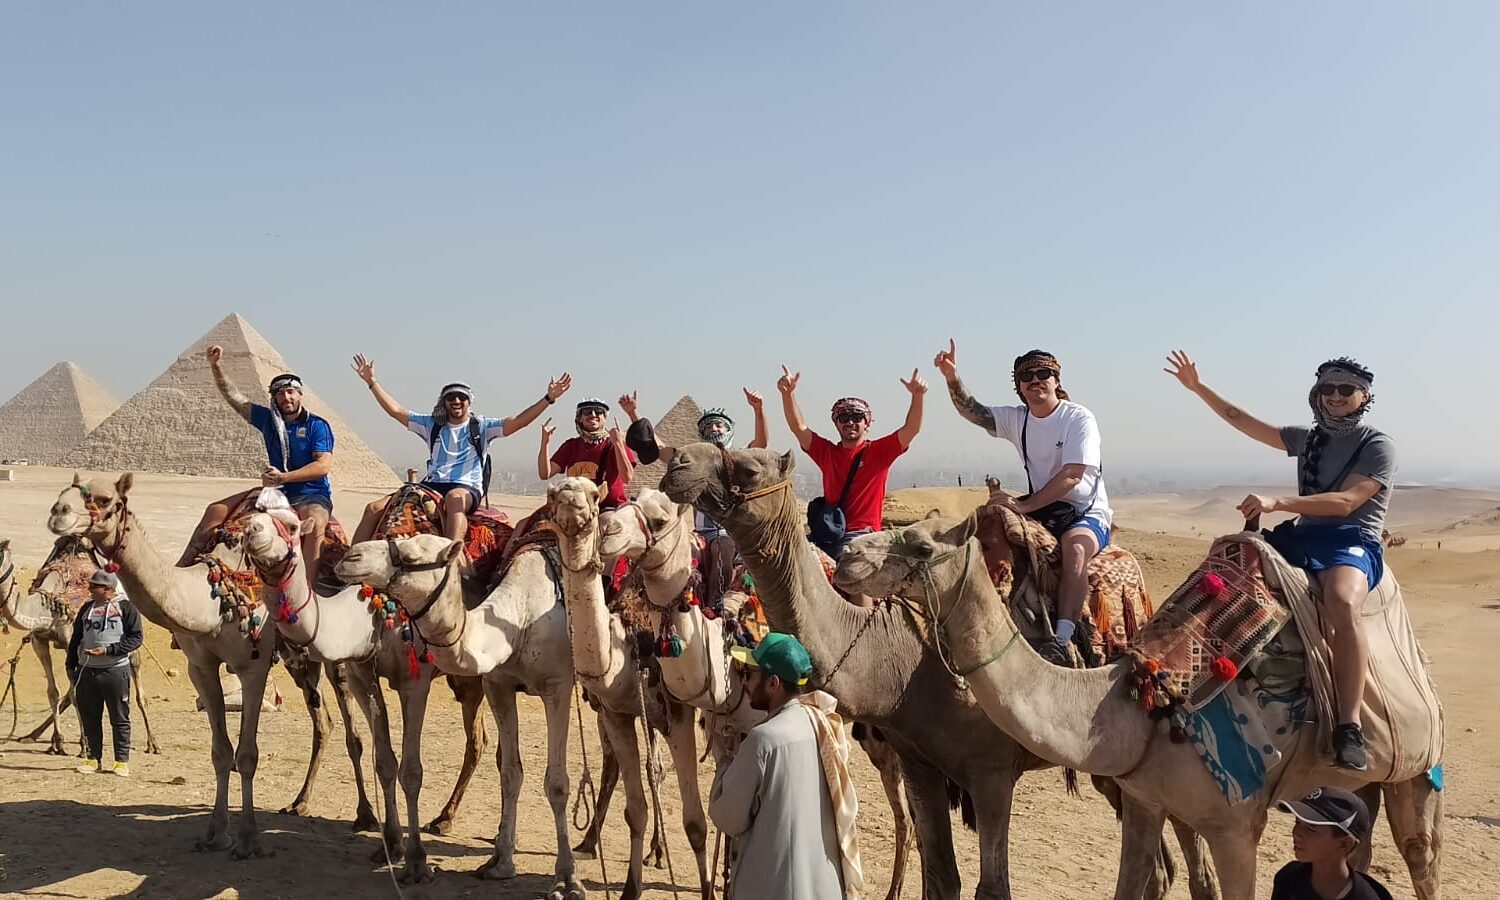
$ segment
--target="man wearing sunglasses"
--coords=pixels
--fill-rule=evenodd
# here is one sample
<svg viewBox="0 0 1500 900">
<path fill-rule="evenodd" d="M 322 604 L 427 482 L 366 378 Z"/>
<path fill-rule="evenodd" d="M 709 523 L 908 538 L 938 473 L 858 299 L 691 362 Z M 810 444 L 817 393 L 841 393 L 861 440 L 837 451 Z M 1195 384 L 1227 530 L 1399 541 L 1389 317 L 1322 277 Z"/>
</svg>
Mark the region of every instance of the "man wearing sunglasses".
<svg viewBox="0 0 1500 900">
<path fill-rule="evenodd" d="M 467 534 L 468 514 L 480 506 L 488 489 L 486 455 L 489 444 L 496 438 L 508 436 L 528 426 L 571 387 L 571 377 L 567 372 L 550 381 L 542 397 L 519 413 L 509 418 L 482 417 L 470 412 L 474 392 L 468 384 L 458 381 L 444 385 L 430 414 L 418 414 L 399 403 L 377 382 L 373 360 L 356 354 L 352 368 L 367 385 L 382 409 L 393 419 L 429 443 L 428 471 L 421 484 L 441 495 L 444 536 L 462 544 Z M 353 539 L 355 543 L 373 538 L 393 494 L 369 503 Z"/>
<path fill-rule="evenodd" d="M 1170 354 L 1168 372 L 1241 433 L 1298 459 L 1298 497 L 1249 494 L 1238 508 L 1247 519 L 1264 513 L 1289 512 L 1298 516 L 1270 532 L 1270 543 L 1293 564 L 1309 571 L 1320 582 L 1325 635 L 1331 650 L 1338 719 L 1333 735 L 1335 766 L 1356 770 L 1366 769 L 1366 751 L 1359 720 L 1369 651 L 1358 619 L 1366 596 L 1379 582 L 1384 574 L 1382 532 L 1396 470 L 1395 443 L 1385 434 L 1362 422 L 1373 401 L 1373 372 L 1348 357 L 1330 360 L 1318 366 L 1308 397 L 1315 425 L 1274 427 L 1229 403 L 1200 381 L 1195 363 L 1181 350 Z"/>
<path fill-rule="evenodd" d="M 605 488 L 600 501 L 600 511 L 614 510 L 628 502 L 627 489 L 639 460 L 635 452 L 627 446 L 624 432 L 616 424 L 606 427 L 610 406 L 600 398 L 586 398 L 577 405 L 575 412 L 575 436 L 563 442 L 555 453 L 549 454 L 550 441 L 556 430 L 549 419 L 543 424 L 538 459 L 538 477 L 544 481 L 561 474 L 589 479 Z"/>
<path fill-rule="evenodd" d="M 1101 468 L 1101 437 L 1095 417 L 1087 408 L 1071 401 L 1060 383 L 1060 363 L 1051 353 L 1032 349 L 1013 361 L 1013 386 L 1022 404 L 990 407 L 969 394 L 956 370 L 956 345 L 951 339 L 949 348 L 938 353 L 934 362 L 948 383 L 950 398 L 961 416 L 992 435 L 1010 441 L 1020 452 L 1028 483 L 1028 495 L 1005 502 L 1017 511 L 1039 520 L 1060 542 L 1061 571 L 1055 638 L 1038 648 L 1042 656 L 1057 665 L 1072 666 L 1067 648 L 1078 629 L 1088 591 L 1088 563 L 1111 542 L 1112 516 Z M 1091 635 L 1079 634 L 1080 643 L 1089 648 L 1084 658 L 1092 653 Z"/>
<path fill-rule="evenodd" d="M 902 428 L 874 440 L 868 440 L 868 433 L 874 422 L 871 406 L 861 398 L 845 397 L 835 402 L 830 415 L 840 438 L 836 443 L 817 434 L 808 427 L 795 396 L 801 375 L 783 366 L 783 374 L 778 383 L 785 419 L 800 446 L 818 466 L 823 476 L 823 498 L 843 511 L 844 526 L 842 543 L 822 548 L 836 558 L 852 537 L 881 530 L 883 507 L 890 468 L 896 459 L 904 453 L 920 431 L 927 383 L 915 369 L 910 380 L 900 380 L 912 397 Z M 860 466 L 850 476 L 857 458 Z"/>
</svg>

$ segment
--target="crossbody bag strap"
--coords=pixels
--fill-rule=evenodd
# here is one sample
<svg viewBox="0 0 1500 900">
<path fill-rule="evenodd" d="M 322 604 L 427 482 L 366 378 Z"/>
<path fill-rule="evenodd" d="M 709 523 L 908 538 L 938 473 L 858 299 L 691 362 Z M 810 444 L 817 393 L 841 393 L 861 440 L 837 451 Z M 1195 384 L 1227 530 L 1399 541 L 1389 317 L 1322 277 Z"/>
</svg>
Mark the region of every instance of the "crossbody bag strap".
<svg viewBox="0 0 1500 900">
<path fill-rule="evenodd" d="M 1357 465 L 1361 455 L 1365 449 L 1379 434 L 1375 433 L 1367 436 L 1358 445 L 1348 461 L 1331 483 L 1325 486 L 1315 485 L 1310 485 L 1313 494 L 1339 491 L 1343 482 Z"/>
<path fill-rule="evenodd" d="M 845 482 L 835 506 L 841 507 L 844 500 L 847 496 L 853 481 L 859 469 L 866 450 L 863 449 L 855 456 Z"/>
</svg>

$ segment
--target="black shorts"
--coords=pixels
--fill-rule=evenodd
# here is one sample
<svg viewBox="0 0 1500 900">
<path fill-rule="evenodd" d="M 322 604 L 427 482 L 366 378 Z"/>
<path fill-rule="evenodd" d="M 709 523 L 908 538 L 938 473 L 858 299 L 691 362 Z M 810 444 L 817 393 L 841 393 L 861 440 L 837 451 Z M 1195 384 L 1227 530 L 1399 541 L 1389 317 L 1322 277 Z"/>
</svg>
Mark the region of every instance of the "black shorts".
<svg viewBox="0 0 1500 900">
<path fill-rule="evenodd" d="M 478 489 L 459 483 L 451 483 L 422 481 L 421 486 L 445 496 L 449 492 L 455 489 L 460 489 L 468 492 L 473 501 L 469 511 L 477 510 L 482 504 L 482 494 Z"/>
</svg>

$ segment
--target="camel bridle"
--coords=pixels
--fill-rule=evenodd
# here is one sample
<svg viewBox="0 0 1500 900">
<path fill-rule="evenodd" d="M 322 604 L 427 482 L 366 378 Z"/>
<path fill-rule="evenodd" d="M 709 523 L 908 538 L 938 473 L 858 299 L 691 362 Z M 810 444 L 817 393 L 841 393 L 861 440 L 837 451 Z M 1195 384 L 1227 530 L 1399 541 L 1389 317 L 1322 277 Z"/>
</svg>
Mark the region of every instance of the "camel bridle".
<svg viewBox="0 0 1500 900">
<path fill-rule="evenodd" d="M 418 623 L 431 610 L 437 599 L 448 587 L 455 569 L 454 561 L 442 559 L 427 563 L 405 563 L 400 557 L 396 539 L 388 538 L 386 542 L 390 563 L 394 571 L 391 579 L 391 583 L 404 574 L 444 569 L 444 574 L 437 584 L 427 595 L 421 609 L 413 614 L 405 603 L 400 603 L 417 637 L 428 647 L 449 648 L 459 643 L 465 633 L 468 615 L 461 616 L 458 633 L 453 640 L 443 643 L 433 641 L 423 634 Z"/>
</svg>

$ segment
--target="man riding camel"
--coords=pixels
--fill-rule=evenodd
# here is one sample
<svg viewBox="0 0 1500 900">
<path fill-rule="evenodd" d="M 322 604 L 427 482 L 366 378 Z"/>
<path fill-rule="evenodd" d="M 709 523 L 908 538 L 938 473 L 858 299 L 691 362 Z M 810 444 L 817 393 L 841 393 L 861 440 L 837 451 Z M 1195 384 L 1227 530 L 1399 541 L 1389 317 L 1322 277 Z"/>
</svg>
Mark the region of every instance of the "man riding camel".
<svg viewBox="0 0 1500 900">
<path fill-rule="evenodd" d="M 538 477 L 544 481 L 558 475 L 587 478 L 606 488 L 600 502 L 601 511 L 613 510 L 627 502 L 627 488 L 639 460 L 636 454 L 626 446 L 624 432 L 616 425 L 606 429 L 605 421 L 610 409 L 608 404 L 597 398 L 586 398 L 578 404 L 575 413 L 576 436 L 567 440 L 549 457 L 550 441 L 556 430 L 549 419 L 543 424 L 538 462 Z"/>
<path fill-rule="evenodd" d="M 1259 420 L 1228 402 L 1201 382 L 1194 362 L 1181 350 L 1169 355 L 1167 372 L 1241 433 L 1298 459 L 1298 497 L 1249 494 L 1238 508 L 1247 519 L 1266 513 L 1289 512 L 1298 516 L 1269 533 L 1270 544 L 1293 564 L 1309 571 L 1320 582 L 1324 629 L 1331 651 L 1338 720 L 1333 733 L 1335 766 L 1364 771 L 1367 755 L 1359 720 L 1369 651 L 1359 620 L 1366 596 L 1381 580 L 1384 570 L 1381 536 L 1395 477 L 1396 455 L 1393 439 L 1361 421 L 1373 403 L 1373 372 L 1346 356 L 1319 365 L 1307 397 L 1315 425 L 1277 427 Z"/>
<path fill-rule="evenodd" d="M 223 348 L 215 344 L 205 351 L 218 389 L 231 408 L 262 434 L 269 461 L 261 476 L 261 487 L 243 491 L 208 505 L 177 565 L 183 567 L 194 565 L 200 555 L 212 549 L 213 534 L 238 508 L 266 487 L 279 487 L 302 522 L 301 546 L 309 579 L 316 577 L 323 539 L 333 508 L 329 475 L 333 462 L 334 436 L 328 421 L 303 408 L 303 383 L 297 375 L 289 373 L 277 375 L 267 388 L 274 410 L 251 402 L 228 378 L 222 367 Z"/>
<path fill-rule="evenodd" d="M 468 515 L 481 505 L 488 490 L 486 456 L 489 444 L 496 438 L 510 436 L 530 424 L 572 386 L 568 372 L 550 381 L 542 397 L 518 414 L 507 418 L 482 417 L 470 412 L 475 393 L 467 383 L 453 381 L 443 386 L 431 414 L 419 414 L 401 405 L 377 382 L 374 361 L 362 355 L 354 356 L 353 367 L 387 415 L 429 443 L 428 470 L 421 485 L 440 495 L 444 536 L 461 544 L 467 535 Z M 368 504 L 353 540 L 357 542 L 373 539 L 394 493 Z"/>
<path fill-rule="evenodd" d="M 1054 641 L 1043 643 L 1038 652 L 1055 665 L 1071 666 L 1067 648 L 1079 626 L 1088 592 L 1088 563 L 1110 543 L 1112 516 L 1102 474 L 1100 431 L 1090 410 L 1072 401 L 1060 383 L 1061 366 L 1056 358 L 1043 350 L 1032 350 L 1013 360 L 1013 386 L 1022 404 L 992 407 L 975 399 L 966 389 L 956 370 L 956 345 L 951 339 L 949 348 L 938 353 L 934 362 L 945 378 L 954 407 L 964 419 L 1017 446 L 1029 484 L 1027 496 L 1002 500 L 1017 511 L 1040 521 L 1060 542 L 1061 573 Z"/>
</svg>

